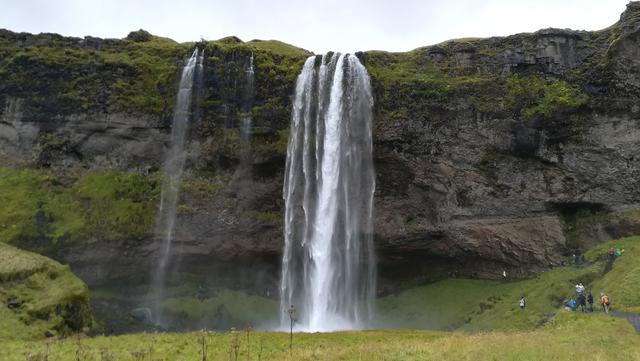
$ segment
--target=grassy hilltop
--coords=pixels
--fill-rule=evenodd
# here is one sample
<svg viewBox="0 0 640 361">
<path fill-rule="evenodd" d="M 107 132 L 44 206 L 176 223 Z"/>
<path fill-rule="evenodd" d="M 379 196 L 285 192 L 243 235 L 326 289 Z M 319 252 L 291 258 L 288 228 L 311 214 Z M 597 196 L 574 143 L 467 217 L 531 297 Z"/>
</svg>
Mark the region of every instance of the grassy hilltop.
<svg viewBox="0 0 640 361">
<path fill-rule="evenodd" d="M 68 267 L 42 256 L 29 252 L 23 251 L 0 242 L 0 299 L 2 303 L 0 307 L 0 340 L 11 340 L 40 339 L 47 336 L 64 335 L 75 333 L 91 326 L 92 319 L 88 303 L 88 289 L 82 281 L 72 274 Z"/>
</svg>

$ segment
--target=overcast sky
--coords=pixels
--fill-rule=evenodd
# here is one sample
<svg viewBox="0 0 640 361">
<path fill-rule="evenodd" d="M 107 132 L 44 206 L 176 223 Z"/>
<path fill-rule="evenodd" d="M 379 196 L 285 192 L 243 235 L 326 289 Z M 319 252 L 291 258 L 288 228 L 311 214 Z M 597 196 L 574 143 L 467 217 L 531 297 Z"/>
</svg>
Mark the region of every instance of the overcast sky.
<svg viewBox="0 0 640 361">
<path fill-rule="evenodd" d="M 373 50 L 404 51 L 454 38 L 469 37 L 484 37 L 534 31 L 542 28 L 553 27 L 583 30 L 600 30 L 617 21 L 629 0 L 336 0 L 171 0 L 0 0 L 0 28 L 36 33 L 53 32 L 71 36 L 125 37 L 130 31 L 142 28 L 154 34 L 171 38 L 181 42 L 198 40 L 202 37 L 210 41 L 233 34 L 246 41 L 253 39 L 277 39 L 319 53 L 331 50 L 344 51 Z"/>
</svg>

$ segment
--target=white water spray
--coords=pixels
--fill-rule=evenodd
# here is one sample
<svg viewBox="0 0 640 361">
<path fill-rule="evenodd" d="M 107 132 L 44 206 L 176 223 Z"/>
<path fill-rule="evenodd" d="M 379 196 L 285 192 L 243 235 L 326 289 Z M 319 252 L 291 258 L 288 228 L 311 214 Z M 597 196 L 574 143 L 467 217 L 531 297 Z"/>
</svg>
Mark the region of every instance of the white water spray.
<svg viewBox="0 0 640 361">
<path fill-rule="evenodd" d="M 289 321 L 286 311 L 292 304 L 298 309 L 298 327 L 308 331 L 327 331 L 364 328 L 372 318 L 375 293 L 375 264 L 372 235 L 373 196 L 375 184 L 372 156 L 372 111 L 373 101 L 368 74 L 356 56 L 331 54 L 323 56 L 319 65 L 315 56 L 308 58 L 297 81 L 293 107 L 283 194 L 285 202 L 284 248 L 281 284 L 281 326 L 286 326 Z"/>
</svg>

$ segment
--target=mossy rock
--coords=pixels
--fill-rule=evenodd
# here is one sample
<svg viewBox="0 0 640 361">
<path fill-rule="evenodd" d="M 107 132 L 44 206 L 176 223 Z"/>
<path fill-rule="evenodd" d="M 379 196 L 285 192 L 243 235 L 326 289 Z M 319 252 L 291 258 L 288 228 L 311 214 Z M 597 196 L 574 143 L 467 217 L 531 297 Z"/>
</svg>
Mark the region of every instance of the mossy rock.
<svg viewBox="0 0 640 361">
<path fill-rule="evenodd" d="M 55 334 L 62 336 L 81 331 L 92 326 L 93 320 L 89 306 L 88 289 L 86 285 L 70 271 L 69 267 L 37 254 L 21 250 L 6 244 L 0 243 L 0 311 L 0 340 L 33 339 L 38 339 Z"/>
<path fill-rule="evenodd" d="M 139 30 L 130 32 L 126 38 L 128 40 L 134 41 L 137 42 L 145 42 L 151 40 L 153 37 L 153 35 L 146 31 L 142 29 Z"/>
<path fill-rule="evenodd" d="M 156 174 L 146 175 L 136 172 L 125 172 L 115 169 L 96 170 L 79 174 L 77 179 L 63 183 L 55 175 L 42 170 L 18 169 L 0 167 L 0 186 L 3 190 L 0 199 L 3 208 L 0 212 L 0 241 L 43 252 L 48 252 L 73 244 L 126 239 L 138 240 L 147 237 L 152 233 L 159 196 L 160 177 Z"/>
</svg>

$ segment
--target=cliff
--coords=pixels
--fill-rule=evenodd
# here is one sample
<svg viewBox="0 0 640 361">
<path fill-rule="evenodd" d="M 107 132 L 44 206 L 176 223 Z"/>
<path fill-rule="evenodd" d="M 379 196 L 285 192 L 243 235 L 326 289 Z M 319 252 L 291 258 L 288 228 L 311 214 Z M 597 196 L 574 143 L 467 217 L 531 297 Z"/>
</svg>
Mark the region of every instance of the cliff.
<svg viewBox="0 0 640 361">
<path fill-rule="evenodd" d="M 197 88 L 195 119 L 189 134 L 189 155 L 176 232 L 176 249 L 182 273 L 174 272 L 176 284 L 185 274 L 218 289 L 232 288 L 276 298 L 282 237 L 282 184 L 291 101 L 296 77 L 309 52 L 275 41 L 241 41 L 235 38 L 179 44 L 138 30 L 124 39 L 68 38 L 53 34 L 32 35 L 1 30 L 0 37 L 0 180 L 4 210 L 0 212 L 0 240 L 44 253 L 67 263 L 88 285 L 144 285 L 159 250 L 151 232 L 158 203 L 159 171 L 168 139 L 177 78 L 184 59 L 196 45 L 205 51 L 204 80 Z M 595 32 L 552 29 L 500 38 L 454 40 L 405 53 L 369 52 L 357 53 L 370 73 L 375 93 L 374 157 L 376 169 L 375 234 L 381 293 L 450 275 L 496 279 L 506 269 L 510 276 L 523 277 L 545 270 L 591 244 L 640 232 L 640 160 L 636 155 L 640 149 L 640 3 L 632 1 L 614 26 Z M 241 168 L 240 118 L 248 114 L 253 119 L 250 173 Z M 243 75 L 252 53 L 256 59 L 255 86 L 248 99 Z"/>
</svg>

